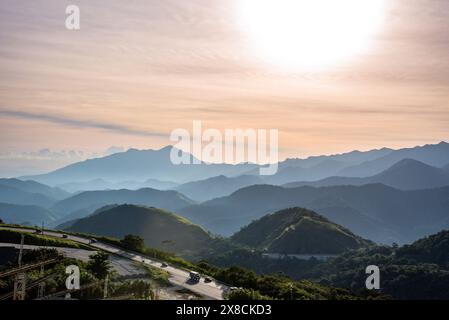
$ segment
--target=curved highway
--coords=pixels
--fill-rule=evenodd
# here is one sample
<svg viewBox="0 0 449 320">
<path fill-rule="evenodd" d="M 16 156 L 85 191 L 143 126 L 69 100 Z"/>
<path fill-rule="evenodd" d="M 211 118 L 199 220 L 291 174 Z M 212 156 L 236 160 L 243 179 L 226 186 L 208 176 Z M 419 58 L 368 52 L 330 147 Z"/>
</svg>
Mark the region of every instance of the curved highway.
<svg viewBox="0 0 449 320">
<path fill-rule="evenodd" d="M 190 283 L 188 280 L 190 279 L 188 271 L 168 265 L 167 267 L 162 267 L 161 262 L 155 260 L 108 244 L 99 241 L 92 243 L 89 238 L 67 234 L 66 239 L 71 240 L 79 243 L 86 244 L 112 254 L 131 260 L 144 263 L 147 265 L 161 269 L 169 273 L 169 280 L 172 284 L 180 286 L 202 296 L 207 299 L 218 300 L 224 299 L 224 295 L 229 289 L 229 287 L 216 281 L 205 283 L 203 278 L 197 283 Z M 16 227 L 0 227 L 0 229 L 6 229 L 19 231 L 21 232 L 34 233 L 35 229 L 31 229 Z M 59 238 L 63 238 L 63 233 L 52 231 L 44 231 L 44 235 Z"/>
</svg>

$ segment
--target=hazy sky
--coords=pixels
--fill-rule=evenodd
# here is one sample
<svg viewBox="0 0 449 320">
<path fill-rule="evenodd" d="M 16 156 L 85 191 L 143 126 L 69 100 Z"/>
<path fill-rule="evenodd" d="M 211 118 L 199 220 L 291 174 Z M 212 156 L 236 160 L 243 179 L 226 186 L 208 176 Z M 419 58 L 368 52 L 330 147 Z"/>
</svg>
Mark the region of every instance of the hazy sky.
<svg viewBox="0 0 449 320">
<path fill-rule="evenodd" d="M 304 157 L 310 155 L 380 147 L 401 147 L 449 140 L 449 0 L 388 0 L 384 23 L 370 41 L 367 50 L 347 61 L 319 71 L 285 70 L 261 58 L 237 19 L 240 0 L 78 0 L 1 0 L 0 5 L 0 165 L 5 164 L 4 160 L 27 152 L 30 157 L 41 149 L 64 150 L 66 155 L 71 151 L 82 157 L 100 154 L 110 146 L 156 148 L 169 144 L 168 135 L 175 128 L 191 128 L 193 120 L 202 120 L 206 128 L 274 128 L 280 131 L 281 157 Z M 68 31 L 65 27 L 65 7 L 74 3 L 81 8 L 81 31 Z M 16 163 L 16 171 L 34 171 L 26 164 Z"/>
</svg>

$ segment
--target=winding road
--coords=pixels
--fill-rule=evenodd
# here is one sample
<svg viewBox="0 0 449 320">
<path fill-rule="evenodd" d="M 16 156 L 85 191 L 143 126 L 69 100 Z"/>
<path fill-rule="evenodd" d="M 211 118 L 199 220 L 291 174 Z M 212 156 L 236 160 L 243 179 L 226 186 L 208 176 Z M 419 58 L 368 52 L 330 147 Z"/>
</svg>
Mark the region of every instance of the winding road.
<svg viewBox="0 0 449 320">
<path fill-rule="evenodd" d="M 216 300 L 220 300 L 224 299 L 224 295 L 229 289 L 229 287 L 214 280 L 206 284 L 202 278 L 199 283 L 190 283 L 189 280 L 190 279 L 189 272 L 169 265 L 165 267 L 163 267 L 160 261 L 125 250 L 99 241 L 92 243 L 90 239 L 88 238 L 66 234 L 66 240 L 71 240 L 75 242 L 82 243 L 109 253 L 126 259 L 132 261 L 140 262 L 153 267 L 161 269 L 169 273 L 169 281 L 174 285 L 182 287 L 202 296 L 206 299 Z M 35 229 L 31 229 L 16 227 L 0 227 L 0 229 L 12 230 L 29 233 L 34 233 Z M 44 235 L 56 238 L 63 238 L 63 233 L 52 231 L 44 231 Z"/>
</svg>

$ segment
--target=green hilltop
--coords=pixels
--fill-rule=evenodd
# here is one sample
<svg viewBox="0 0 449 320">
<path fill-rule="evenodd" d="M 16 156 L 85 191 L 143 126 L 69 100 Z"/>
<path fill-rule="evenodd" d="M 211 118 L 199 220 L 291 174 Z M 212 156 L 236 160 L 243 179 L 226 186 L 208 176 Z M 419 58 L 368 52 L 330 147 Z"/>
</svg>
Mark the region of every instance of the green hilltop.
<svg viewBox="0 0 449 320">
<path fill-rule="evenodd" d="M 232 240 L 243 245 L 265 250 L 272 253 L 289 254 L 337 254 L 349 249 L 356 249 L 373 243 L 360 237 L 355 235 L 347 229 L 334 223 L 312 211 L 298 207 L 294 207 L 278 211 L 272 214 L 267 215 L 251 223 L 232 236 Z"/>
<path fill-rule="evenodd" d="M 65 230 L 118 238 L 122 238 L 126 235 L 130 234 L 139 236 L 143 238 L 147 246 L 171 252 L 180 253 L 188 251 L 193 251 L 202 249 L 212 238 L 207 231 L 184 218 L 178 216 L 170 212 L 152 207 L 148 207 L 125 204 L 109 207 L 105 210 L 100 210 L 95 214 L 85 218 L 76 221 Z"/>
</svg>

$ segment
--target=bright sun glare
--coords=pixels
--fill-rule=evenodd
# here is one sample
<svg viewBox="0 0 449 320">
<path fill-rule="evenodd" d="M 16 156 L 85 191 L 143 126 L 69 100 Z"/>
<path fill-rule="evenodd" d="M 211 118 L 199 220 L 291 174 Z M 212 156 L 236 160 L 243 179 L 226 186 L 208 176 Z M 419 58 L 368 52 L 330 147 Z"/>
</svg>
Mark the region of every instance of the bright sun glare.
<svg viewBox="0 0 449 320">
<path fill-rule="evenodd" d="M 372 37 L 380 28 L 383 21 L 385 9 L 385 0 L 238 0 L 238 16 L 243 29 L 247 32 L 250 40 L 254 43 L 255 49 L 262 58 L 268 62 L 290 70 L 321 70 L 345 61 L 364 50 Z"/>
</svg>

